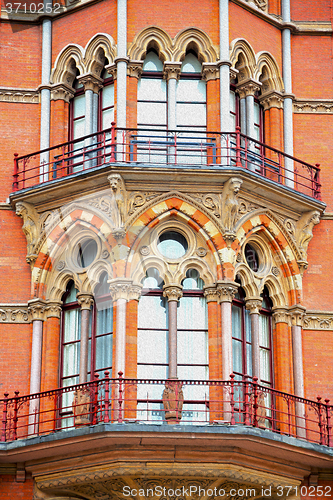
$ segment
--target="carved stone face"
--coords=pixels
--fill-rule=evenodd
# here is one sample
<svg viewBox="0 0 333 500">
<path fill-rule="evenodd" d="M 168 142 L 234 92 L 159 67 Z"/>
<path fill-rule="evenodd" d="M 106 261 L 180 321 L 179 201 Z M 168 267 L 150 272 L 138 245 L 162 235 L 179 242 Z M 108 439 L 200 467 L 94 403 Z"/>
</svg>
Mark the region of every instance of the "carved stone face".
<svg viewBox="0 0 333 500">
<path fill-rule="evenodd" d="M 20 216 L 21 218 L 23 214 L 25 209 L 24 206 L 19 203 L 16 206 L 16 215 Z"/>
<path fill-rule="evenodd" d="M 237 181 L 233 183 L 232 188 L 235 195 L 238 194 L 239 190 L 240 190 L 241 184 Z"/>
<path fill-rule="evenodd" d="M 318 224 L 320 221 L 320 214 L 321 213 L 317 212 L 313 215 L 312 220 L 312 221 L 314 224 Z"/>
<path fill-rule="evenodd" d="M 110 179 L 110 186 L 112 190 L 113 191 L 117 191 L 118 187 L 118 179 L 114 177 Z"/>
</svg>

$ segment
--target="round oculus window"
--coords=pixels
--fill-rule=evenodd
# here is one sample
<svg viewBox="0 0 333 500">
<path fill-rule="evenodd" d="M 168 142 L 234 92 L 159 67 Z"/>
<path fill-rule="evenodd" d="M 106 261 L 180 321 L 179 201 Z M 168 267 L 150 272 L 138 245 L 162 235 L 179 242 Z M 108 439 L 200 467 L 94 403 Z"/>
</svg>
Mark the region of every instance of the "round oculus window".
<svg viewBox="0 0 333 500">
<path fill-rule="evenodd" d="M 97 254 L 97 242 L 93 239 L 86 239 L 78 243 L 77 248 L 77 263 L 81 268 L 85 268 L 89 266 L 95 259 Z"/>
<path fill-rule="evenodd" d="M 254 247 L 250 244 L 246 244 L 245 249 L 245 257 L 246 261 L 250 268 L 251 269 L 255 272 L 259 271 L 259 266 L 260 264 L 258 254 Z"/>
<path fill-rule="evenodd" d="M 171 259 L 178 259 L 182 257 L 186 254 L 188 248 L 188 244 L 186 238 L 182 234 L 175 231 L 166 231 L 160 235 L 157 243 L 157 247 L 160 253 L 165 257 Z"/>
</svg>

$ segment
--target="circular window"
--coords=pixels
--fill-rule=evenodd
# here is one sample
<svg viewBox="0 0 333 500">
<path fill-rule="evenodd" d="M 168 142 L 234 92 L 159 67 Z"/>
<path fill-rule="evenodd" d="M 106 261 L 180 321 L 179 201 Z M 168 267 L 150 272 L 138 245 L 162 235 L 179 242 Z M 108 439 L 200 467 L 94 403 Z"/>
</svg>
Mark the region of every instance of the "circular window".
<svg viewBox="0 0 333 500">
<path fill-rule="evenodd" d="M 259 264 L 260 266 L 258 254 L 254 247 L 250 244 L 246 244 L 245 249 L 245 258 L 247 263 L 251 269 L 256 273 L 259 269 Z"/>
<path fill-rule="evenodd" d="M 86 239 L 80 242 L 79 241 L 77 248 L 78 248 L 77 253 L 77 262 L 80 267 L 84 268 L 88 266 L 95 260 L 97 253 L 97 242 L 93 239 Z"/>
<path fill-rule="evenodd" d="M 184 256 L 188 248 L 188 244 L 186 238 L 182 234 L 175 231 L 166 231 L 160 235 L 157 243 L 157 247 L 159 251 L 164 257 L 172 259 L 178 259 Z"/>
</svg>

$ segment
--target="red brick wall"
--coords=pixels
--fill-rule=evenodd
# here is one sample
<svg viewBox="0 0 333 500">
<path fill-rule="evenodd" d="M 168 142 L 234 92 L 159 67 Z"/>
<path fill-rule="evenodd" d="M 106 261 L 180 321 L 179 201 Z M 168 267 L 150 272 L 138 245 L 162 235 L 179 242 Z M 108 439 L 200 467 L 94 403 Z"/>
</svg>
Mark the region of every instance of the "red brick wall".
<svg viewBox="0 0 333 500">
<path fill-rule="evenodd" d="M 32 325 L 10 324 L 0 324 L 0 335 L 2 347 L 0 351 L 0 371 L 1 375 L 0 382 L 0 390 L 1 398 L 3 393 L 8 392 L 10 397 L 13 397 L 16 390 L 20 391 L 20 395 L 29 394 L 30 372 L 31 345 L 32 335 Z"/>
<path fill-rule="evenodd" d="M 329 398 L 332 405 L 333 399 L 333 388 L 332 384 L 333 376 L 333 354 L 332 331 L 317 331 L 303 330 L 303 348 L 305 391 L 305 397 L 314 400 L 320 395 L 323 399 Z"/>
<path fill-rule="evenodd" d="M 33 479 L 28 476 L 24 483 L 20 483 L 16 482 L 15 476 L 7 474 L 0 475 L 0 496 L 1 500 L 33 500 Z"/>
</svg>

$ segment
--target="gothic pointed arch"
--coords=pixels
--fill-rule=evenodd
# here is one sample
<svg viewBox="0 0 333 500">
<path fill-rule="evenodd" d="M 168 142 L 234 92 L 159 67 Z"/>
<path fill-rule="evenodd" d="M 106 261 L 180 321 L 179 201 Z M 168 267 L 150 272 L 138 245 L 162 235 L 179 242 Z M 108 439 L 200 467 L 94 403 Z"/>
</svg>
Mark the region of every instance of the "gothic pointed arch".
<svg viewBox="0 0 333 500">
<path fill-rule="evenodd" d="M 275 90 L 281 92 L 284 90 L 284 86 L 282 78 L 279 67 L 274 57 L 270 53 L 266 52 L 260 52 L 256 54 L 256 65 L 254 74 L 254 78 L 262 83 L 262 94 Z"/>
<path fill-rule="evenodd" d="M 172 40 L 168 33 L 161 28 L 153 26 L 142 29 L 134 38 L 133 41 L 128 50 L 128 55 L 131 60 L 142 60 L 144 59 L 149 48 L 154 48 L 158 53 L 161 60 L 165 61 L 172 60 Z"/>
<path fill-rule="evenodd" d="M 113 63 L 116 56 L 116 45 L 114 39 L 110 35 L 102 33 L 98 33 L 90 39 L 85 48 L 85 53 L 84 58 L 86 70 L 87 73 L 100 77 L 102 71 L 105 64 L 105 59 L 107 59 L 109 64 Z"/>
<path fill-rule="evenodd" d="M 58 55 L 51 73 L 50 82 L 54 84 L 64 84 L 71 88 L 72 86 L 78 70 L 80 74 L 84 74 L 86 71 L 84 60 L 84 49 L 80 45 L 74 44 L 70 44 L 65 47 L 62 50 Z"/>
<path fill-rule="evenodd" d="M 203 31 L 197 28 L 188 28 L 178 32 L 173 41 L 174 48 L 173 53 L 174 60 L 179 62 L 184 59 L 187 50 L 192 49 L 196 52 L 200 62 L 215 63 L 218 59 L 218 52 L 209 36 Z"/>
<path fill-rule="evenodd" d="M 230 47 L 230 59 L 232 66 L 239 71 L 238 75 L 238 79 L 239 83 L 250 78 L 254 78 L 255 69 L 256 65 L 256 59 L 254 51 L 250 44 L 244 39 L 239 38 L 232 41 Z"/>
</svg>

